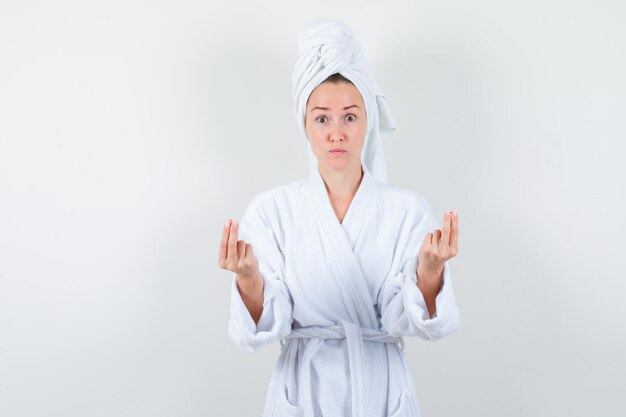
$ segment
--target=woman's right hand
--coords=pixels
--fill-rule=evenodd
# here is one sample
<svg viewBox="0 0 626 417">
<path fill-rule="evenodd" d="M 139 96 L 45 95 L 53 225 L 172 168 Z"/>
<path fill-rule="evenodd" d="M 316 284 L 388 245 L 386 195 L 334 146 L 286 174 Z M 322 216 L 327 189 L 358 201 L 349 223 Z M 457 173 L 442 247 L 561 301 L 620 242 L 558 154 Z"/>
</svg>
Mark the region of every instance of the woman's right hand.
<svg viewBox="0 0 626 417">
<path fill-rule="evenodd" d="M 218 260 L 218 265 L 223 269 L 234 272 L 244 278 L 252 278 L 260 276 L 258 260 L 254 254 L 252 245 L 242 240 L 238 240 L 238 226 L 237 221 L 230 220 L 224 225 L 220 245 Z"/>
</svg>

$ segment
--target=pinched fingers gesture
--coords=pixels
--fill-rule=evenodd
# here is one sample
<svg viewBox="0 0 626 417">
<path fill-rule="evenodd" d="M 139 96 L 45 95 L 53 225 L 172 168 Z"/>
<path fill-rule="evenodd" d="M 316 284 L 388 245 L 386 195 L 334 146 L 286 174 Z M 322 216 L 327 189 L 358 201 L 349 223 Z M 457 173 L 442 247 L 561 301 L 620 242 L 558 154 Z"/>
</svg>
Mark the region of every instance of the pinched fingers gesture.
<svg viewBox="0 0 626 417">
<path fill-rule="evenodd" d="M 426 271 L 431 271 L 438 274 L 443 268 L 445 262 L 458 254 L 458 215 L 454 210 L 444 213 L 443 229 L 436 229 L 432 232 L 426 234 L 419 253 L 419 262 Z"/>
<path fill-rule="evenodd" d="M 244 277 L 254 277 L 259 269 L 258 260 L 254 254 L 252 245 L 242 240 L 238 240 L 238 222 L 230 220 L 224 225 L 220 245 L 218 259 L 218 265 L 222 268 L 236 273 Z"/>
</svg>

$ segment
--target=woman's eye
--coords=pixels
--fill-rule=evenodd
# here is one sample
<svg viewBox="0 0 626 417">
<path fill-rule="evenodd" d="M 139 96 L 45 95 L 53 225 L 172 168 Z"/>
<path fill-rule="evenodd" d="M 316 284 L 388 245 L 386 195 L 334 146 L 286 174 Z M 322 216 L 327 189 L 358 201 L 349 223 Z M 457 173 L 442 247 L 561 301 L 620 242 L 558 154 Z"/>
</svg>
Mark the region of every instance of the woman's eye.
<svg viewBox="0 0 626 417">
<path fill-rule="evenodd" d="M 321 116 L 316 119 L 318 122 L 325 123 L 322 121 L 319 120 L 321 119 L 326 119 L 326 118 L 325 116 Z"/>
<path fill-rule="evenodd" d="M 349 121 L 353 121 L 357 118 L 353 115 L 348 115 L 346 116 L 347 118 L 352 117 L 353 119 Z"/>
</svg>

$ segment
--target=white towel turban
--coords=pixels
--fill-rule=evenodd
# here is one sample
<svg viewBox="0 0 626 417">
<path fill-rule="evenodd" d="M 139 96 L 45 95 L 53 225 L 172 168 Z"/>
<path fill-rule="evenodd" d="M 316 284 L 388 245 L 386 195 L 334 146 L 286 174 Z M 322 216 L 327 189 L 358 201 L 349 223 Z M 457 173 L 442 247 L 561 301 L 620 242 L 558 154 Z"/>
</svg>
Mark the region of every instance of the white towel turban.
<svg viewBox="0 0 626 417">
<path fill-rule="evenodd" d="M 308 98 L 314 89 L 332 74 L 339 73 L 352 82 L 362 95 L 366 107 L 367 127 L 361 161 L 379 182 L 387 183 L 387 171 L 382 141 L 382 137 L 396 128 L 395 124 L 382 91 L 371 74 L 361 47 L 349 26 L 343 22 L 327 19 L 318 19 L 306 23 L 301 28 L 299 44 L 300 55 L 292 75 L 296 119 L 304 138 L 308 145 L 308 156 L 310 172 L 317 169 L 317 160 L 308 141 L 305 127 L 306 105 Z"/>
</svg>

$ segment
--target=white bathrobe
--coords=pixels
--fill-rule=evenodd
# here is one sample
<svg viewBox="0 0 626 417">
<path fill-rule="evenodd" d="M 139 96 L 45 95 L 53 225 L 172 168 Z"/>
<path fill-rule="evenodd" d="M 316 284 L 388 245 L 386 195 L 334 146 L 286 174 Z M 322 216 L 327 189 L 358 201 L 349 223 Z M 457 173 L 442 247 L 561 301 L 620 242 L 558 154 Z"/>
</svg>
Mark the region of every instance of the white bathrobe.
<svg viewBox="0 0 626 417">
<path fill-rule="evenodd" d="M 239 222 L 239 237 L 253 246 L 264 282 L 263 312 L 256 326 L 241 298 L 234 273 L 231 290 L 231 314 L 227 333 L 241 351 L 256 352 L 267 344 L 280 341 L 281 352 L 270 381 L 263 417 L 295 416 L 308 417 L 419 417 L 420 413 L 413 380 L 405 360 L 403 336 L 416 336 L 433 341 L 456 331 L 460 324 L 448 263 L 444 264 L 443 282 L 436 299 L 436 313 L 430 317 L 422 294 L 415 283 L 419 249 L 426 234 L 440 228 L 426 200 L 417 193 L 378 182 L 362 163 L 364 176 L 343 220 L 340 224 L 332 208 L 319 170 L 300 180 L 262 192 L 254 197 Z"/>
</svg>

